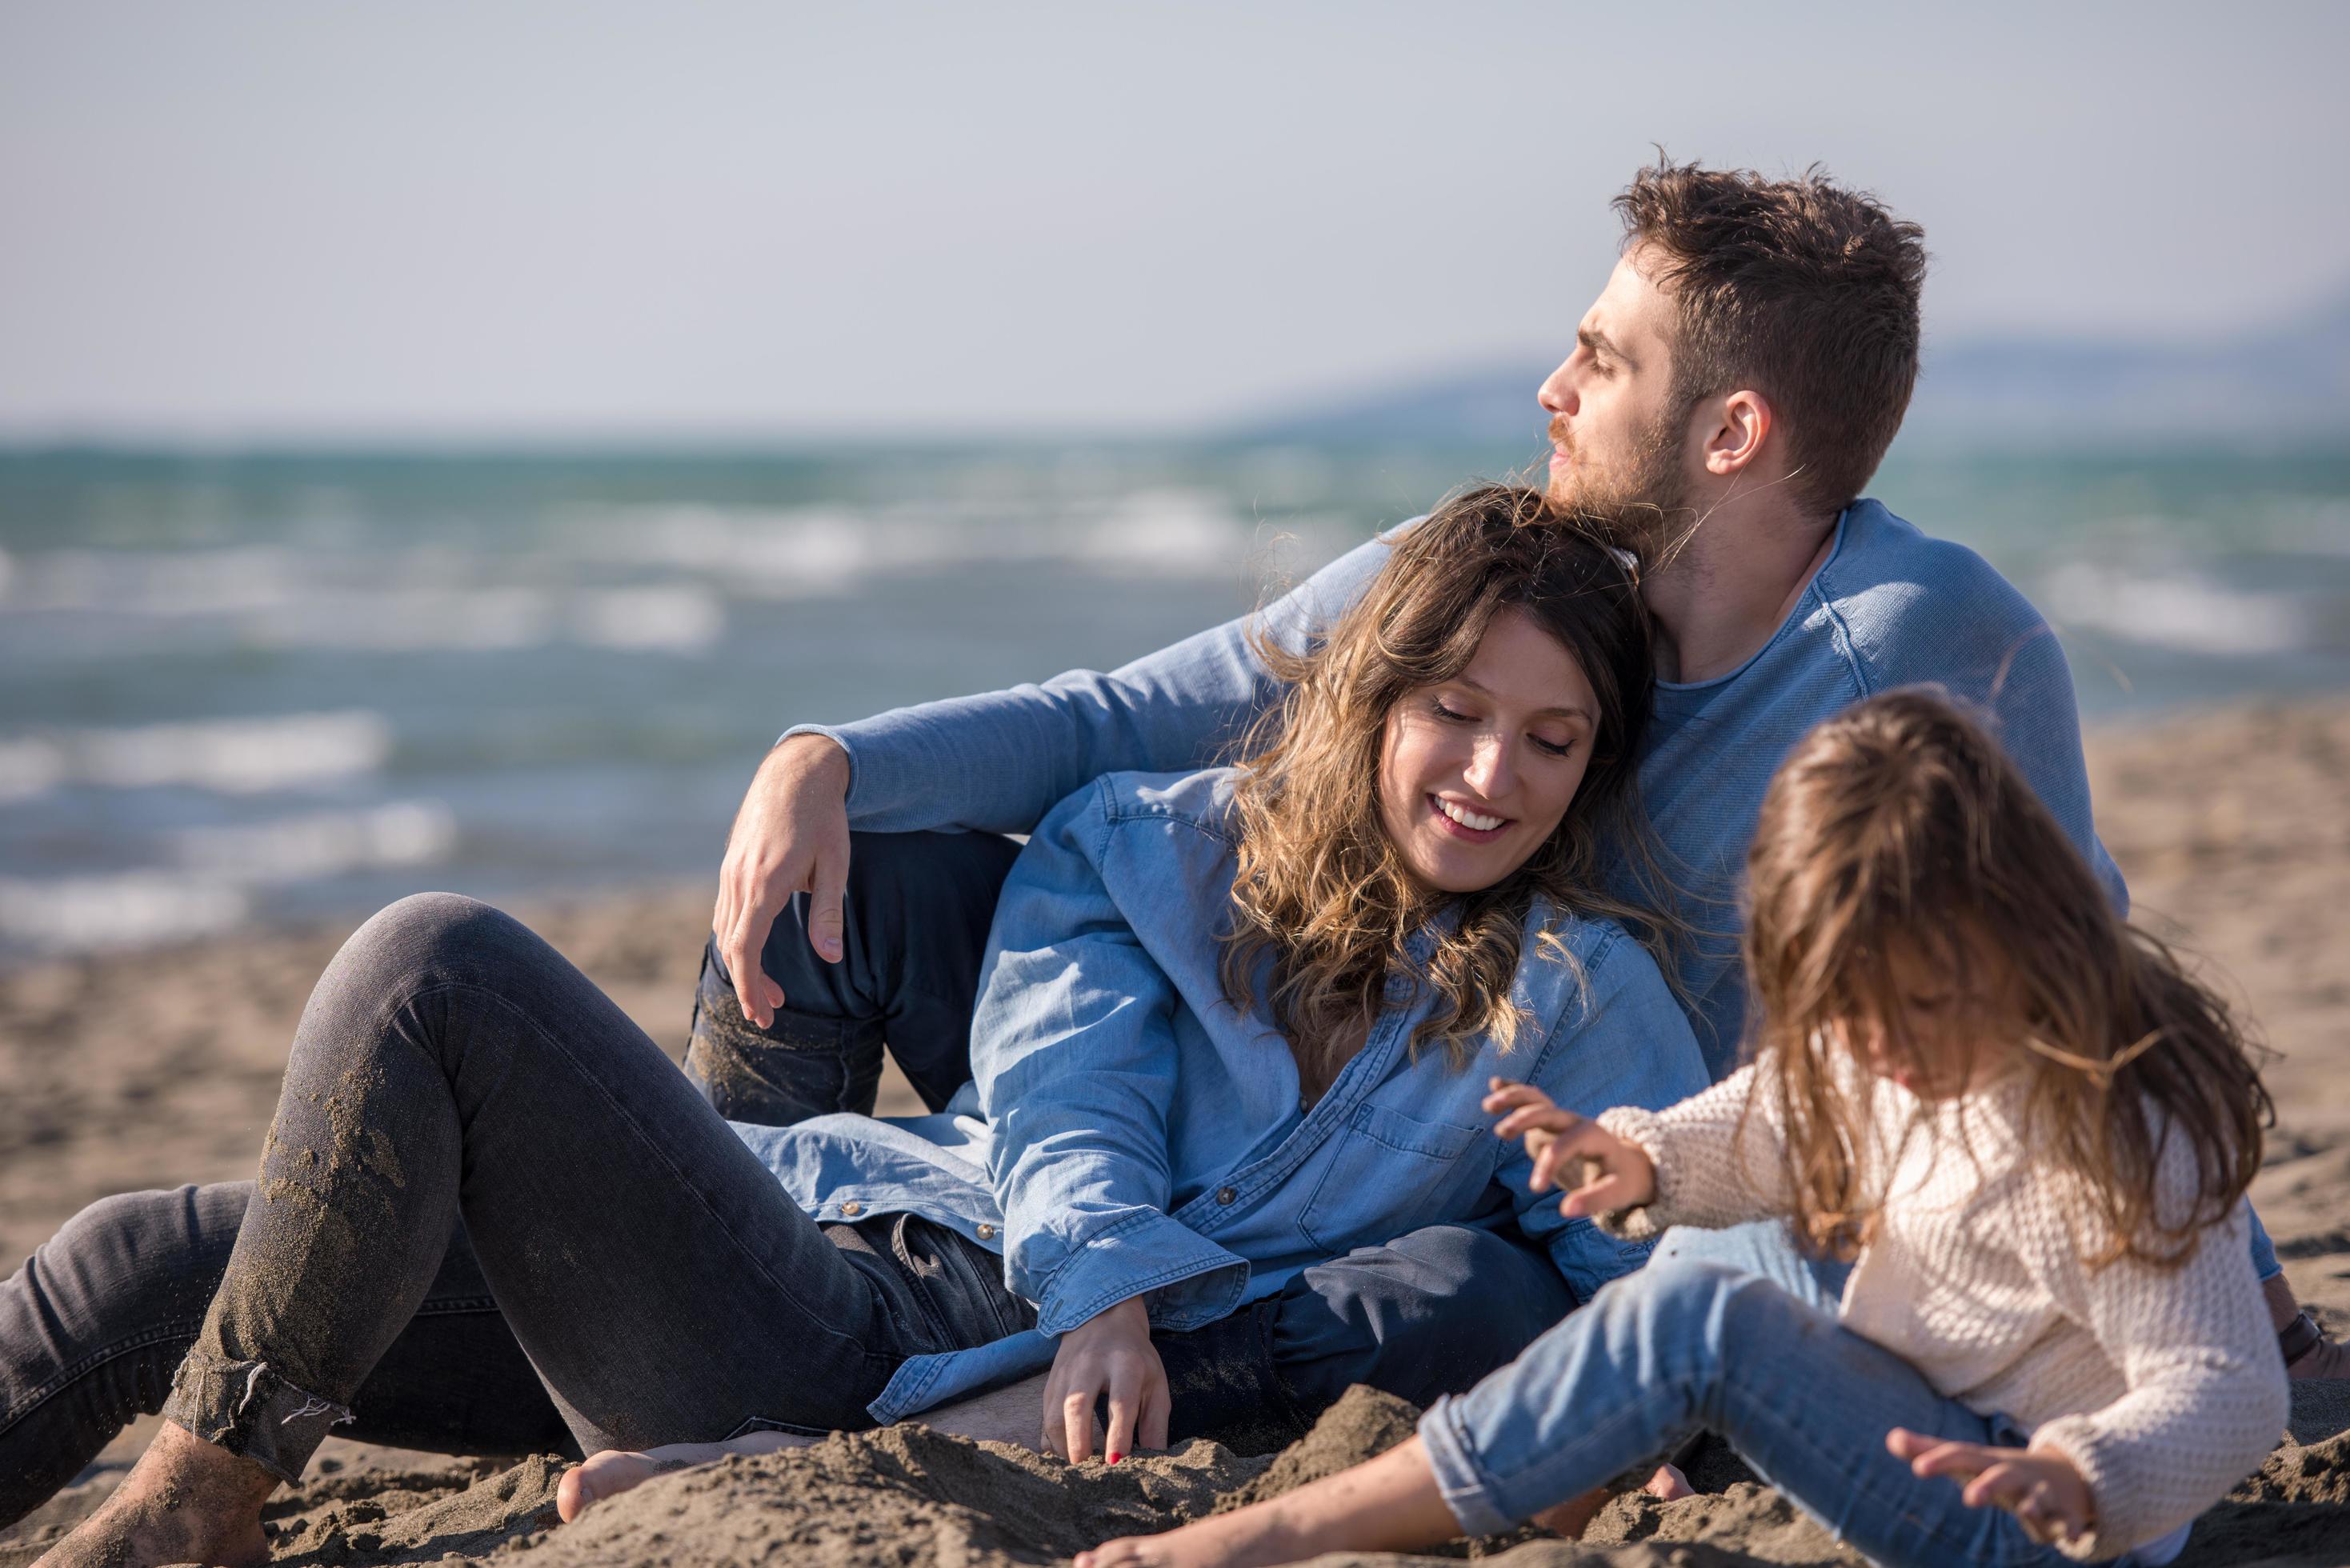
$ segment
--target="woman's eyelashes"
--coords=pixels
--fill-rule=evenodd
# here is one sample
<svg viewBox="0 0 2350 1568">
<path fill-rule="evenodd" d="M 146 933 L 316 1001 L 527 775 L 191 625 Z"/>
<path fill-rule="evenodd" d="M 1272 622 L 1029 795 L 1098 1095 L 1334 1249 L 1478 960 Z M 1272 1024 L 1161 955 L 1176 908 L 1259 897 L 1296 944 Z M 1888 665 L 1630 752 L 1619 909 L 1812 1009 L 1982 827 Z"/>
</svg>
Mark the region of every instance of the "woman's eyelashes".
<svg viewBox="0 0 2350 1568">
<path fill-rule="evenodd" d="M 1430 711 L 1440 720 L 1455 723 L 1471 723 L 1479 722 L 1477 716 L 1451 708 L 1440 696 L 1430 700 Z M 1536 748 L 1548 756 L 1563 758 L 1572 753 L 1575 742 L 1572 740 L 1555 742 L 1536 734 L 1530 734 L 1529 738 Z"/>
</svg>

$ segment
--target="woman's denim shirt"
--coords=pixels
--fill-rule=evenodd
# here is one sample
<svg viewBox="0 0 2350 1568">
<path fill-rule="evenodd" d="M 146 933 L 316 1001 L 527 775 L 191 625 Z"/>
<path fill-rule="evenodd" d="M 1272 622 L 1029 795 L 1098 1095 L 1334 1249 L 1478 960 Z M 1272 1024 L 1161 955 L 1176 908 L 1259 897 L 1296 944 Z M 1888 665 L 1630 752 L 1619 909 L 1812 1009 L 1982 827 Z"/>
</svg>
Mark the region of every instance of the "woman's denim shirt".
<svg viewBox="0 0 2350 1568">
<path fill-rule="evenodd" d="M 1118 1302 L 1145 1294 L 1153 1325 L 1174 1332 L 1199 1327 L 1277 1290 L 1306 1266 L 1435 1223 L 1514 1227 L 1546 1249 L 1580 1299 L 1643 1262 L 1647 1251 L 1559 1214 L 1556 1193 L 1532 1194 L 1524 1146 L 1495 1139 L 1479 1106 L 1492 1074 L 1535 1083 L 1561 1105 L 1589 1115 L 1618 1104 L 1662 1108 L 1706 1087 L 1710 1079 L 1690 1027 L 1648 953 L 1615 925 L 1535 909 L 1513 991 L 1527 1023 L 1506 1055 L 1484 1041 L 1460 1069 L 1440 1044 L 1410 1053 L 1409 1037 L 1435 1004 L 1430 988 L 1399 978 L 1363 1045 L 1318 1102 L 1305 1108 L 1291 1052 L 1261 1002 L 1243 1014 L 1225 1000 L 1218 967 L 1236 867 L 1231 769 L 1180 774 L 1113 774 L 1087 785 L 1047 814 L 1015 862 L 1000 897 L 973 1022 L 972 1083 L 942 1115 L 913 1118 L 820 1117 L 785 1129 L 737 1126 L 803 1206 L 823 1222 L 910 1210 L 1001 1251 L 1010 1288 L 1039 1307 L 1037 1329 L 971 1350 L 910 1358 L 870 1407 L 876 1420 L 889 1421 L 1049 1365 L 1055 1338 Z M 1433 943 L 1423 931 L 1410 955 L 1423 963 Z M 1547 928 L 1571 959 L 1532 934 Z"/>
</svg>

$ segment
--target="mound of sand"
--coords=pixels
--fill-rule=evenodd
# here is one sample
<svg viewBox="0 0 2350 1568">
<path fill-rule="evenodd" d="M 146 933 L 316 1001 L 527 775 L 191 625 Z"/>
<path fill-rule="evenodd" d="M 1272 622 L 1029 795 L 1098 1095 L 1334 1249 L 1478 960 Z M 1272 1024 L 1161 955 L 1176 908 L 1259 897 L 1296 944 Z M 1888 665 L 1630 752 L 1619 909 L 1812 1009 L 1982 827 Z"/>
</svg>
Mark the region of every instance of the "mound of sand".
<svg viewBox="0 0 2350 1568">
<path fill-rule="evenodd" d="M 1411 1434 L 1418 1412 L 1401 1400 L 1357 1387 L 1297 1443 L 1271 1459 L 1244 1457 L 1204 1439 L 1167 1454 L 1072 1466 L 1013 1446 L 973 1443 L 909 1424 L 661 1476 L 558 1527 L 553 1505 L 563 1461 L 537 1456 L 508 1468 L 476 1459 L 414 1469 L 360 1468 L 317 1477 L 271 1503 L 266 1515 L 280 1568 L 490 1563 L 501 1568 L 712 1568 L 786 1561 L 795 1568 L 1005 1568 L 1056 1563 L 1112 1535 L 1151 1532 L 1281 1493 L 1372 1456 Z M 1638 1493 L 1614 1499 L 1578 1544 L 1530 1530 L 1504 1538 L 1438 1545 L 1420 1557 L 1328 1556 L 1321 1563 L 1438 1564 L 1464 1556 L 1489 1559 L 1492 1568 L 1711 1568 L 1731 1564 L 1863 1568 L 1863 1561 L 1715 1446 L 1690 1467 L 1701 1495 L 1665 1504 Z M 2350 1431 L 2310 1444 L 2290 1442 L 2199 1524 L 2180 1568 L 2251 1564 L 2307 1568 L 2350 1560 Z M 21 1568 L 104 1497 L 110 1477 L 64 1495 L 0 1540 L 0 1568 Z M 2323 1385 L 2305 1407 L 2339 1409 L 2350 1388 Z"/>
</svg>

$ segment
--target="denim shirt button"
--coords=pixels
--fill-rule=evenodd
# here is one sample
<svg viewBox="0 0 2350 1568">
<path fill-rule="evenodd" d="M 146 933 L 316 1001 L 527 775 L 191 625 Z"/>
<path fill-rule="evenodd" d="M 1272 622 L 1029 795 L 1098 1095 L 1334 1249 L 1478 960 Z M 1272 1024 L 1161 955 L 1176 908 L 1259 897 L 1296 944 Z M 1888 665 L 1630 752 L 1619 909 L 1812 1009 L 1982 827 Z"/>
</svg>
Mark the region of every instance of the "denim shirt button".
<svg viewBox="0 0 2350 1568">
<path fill-rule="evenodd" d="M 1218 1205 L 1229 1205 L 1236 1199 L 1237 1194 L 1233 1188 L 1227 1186 L 1219 1189 L 1215 1195 Z"/>
<path fill-rule="evenodd" d="M 976 1234 L 979 1239 L 984 1241 L 993 1239 L 996 1232 L 996 1227 L 991 1223 L 982 1222 L 976 1226 Z"/>
<path fill-rule="evenodd" d="M 862 1213 L 863 1206 L 861 1202 L 852 1199 L 842 1202 L 841 1212 L 844 1216 L 854 1219 Z"/>
</svg>

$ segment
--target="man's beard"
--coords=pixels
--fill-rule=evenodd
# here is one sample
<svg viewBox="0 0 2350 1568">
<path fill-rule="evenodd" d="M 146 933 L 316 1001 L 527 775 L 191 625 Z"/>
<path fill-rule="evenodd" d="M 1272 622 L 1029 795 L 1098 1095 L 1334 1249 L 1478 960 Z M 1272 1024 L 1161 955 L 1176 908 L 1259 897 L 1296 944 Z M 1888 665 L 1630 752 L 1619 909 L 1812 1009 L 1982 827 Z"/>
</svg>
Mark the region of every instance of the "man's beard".
<svg viewBox="0 0 2350 1568">
<path fill-rule="evenodd" d="M 1553 485 L 1547 493 L 1554 510 L 1583 522 L 1616 547 L 1631 552 L 1645 564 L 1657 564 L 1679 548 L 1695 522 L 1686 504 L 1689 483 L 1681 465 L 1677 438 L 1688 420 L 1669 414 L 1639 431 L 1625 462 L 1595 471 L 1579 463 L 1563 485 Z"/>
</svg>

